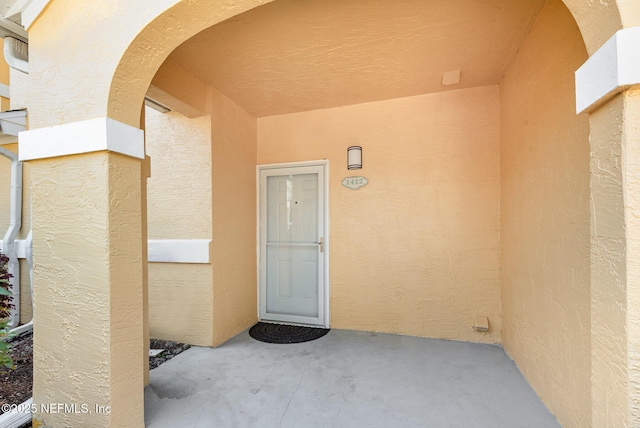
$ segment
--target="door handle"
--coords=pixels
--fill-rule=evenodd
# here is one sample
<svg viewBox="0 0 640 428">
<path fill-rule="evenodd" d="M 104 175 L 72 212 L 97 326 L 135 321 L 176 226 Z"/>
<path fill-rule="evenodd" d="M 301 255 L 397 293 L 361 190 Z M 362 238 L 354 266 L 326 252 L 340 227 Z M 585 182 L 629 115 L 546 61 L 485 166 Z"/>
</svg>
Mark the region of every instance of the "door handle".
<svg viewBox="0 0 640 428">
<path fill-rule="evenodd" d="M 322 236 L 317 243 L 315 243 L 319 245 L 319 249 L 322 254 L 324 251 L 324 239 Z"/>
</svg>

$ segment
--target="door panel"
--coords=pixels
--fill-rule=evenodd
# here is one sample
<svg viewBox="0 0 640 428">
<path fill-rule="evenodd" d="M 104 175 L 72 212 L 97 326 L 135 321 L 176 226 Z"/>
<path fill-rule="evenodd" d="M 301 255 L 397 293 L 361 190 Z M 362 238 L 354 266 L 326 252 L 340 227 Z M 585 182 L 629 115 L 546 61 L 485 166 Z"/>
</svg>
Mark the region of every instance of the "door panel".
<svg viewBox="0 0 640 428">
<path fill-rule="evenodd" d="M 318 266 L 316 245 L 306 248 L 302 246 L 275 245 L 267 245 L 267 288 L 266 292 L 267 296 L 266 307 L 267 313 L 275 315 L 280 314 L 318 318 Z"/>
<path fill-rule="evenodd" d="M 267 169 L 261 171 L 260 182 L 261 217 L 260 294 L 260 319 L 267 320 L 320 325 L 324 324 L 324 307 L 325 291 L 324 264 L 325 260 L 322 242 L 325 232 L 323 170 L 322 166 Z"/>
</svg>

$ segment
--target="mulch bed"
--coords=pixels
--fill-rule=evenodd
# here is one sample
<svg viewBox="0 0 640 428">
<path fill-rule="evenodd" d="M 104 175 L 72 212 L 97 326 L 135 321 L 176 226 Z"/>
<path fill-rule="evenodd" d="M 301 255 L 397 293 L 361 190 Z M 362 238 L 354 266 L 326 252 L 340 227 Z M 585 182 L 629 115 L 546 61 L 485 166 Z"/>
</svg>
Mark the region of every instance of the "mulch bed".
<svg viewBox="0 0 640 428">
<path fill-rule="evenodd" d="M 11 342 L 11 347 L 10 354 L 14 361 L 16 367 L 14 370 L 4 369 L 0 369 L 0 405 L 5 404 L 21 404 L 32 396 L 33 372 L 33 363 L 32 359 L 33 351 L 33 337 L 31 331 L 15 338 Z M 150 357 L 150 369 L 153 369 L 188 349 L 190 345 L 176 342 L 156 339 L 151 339 L 150 344 L 150 349 L 165 349 L 162 353 L 155 357 Z M 23 427 L 22 428 L 30 426 L 30 424 Z M 0 410 L 0 414 L 4 413 Z"/>
<path fill-rule="evenodd" d="M 152 369 L 156 368 L 163 363 L 169 360 L 190 348 L 190 345 L 176 342 L 157 339 L 151 339 L 150 344 L 150 349 L 165 349 L 162 353 L 155 357 L 150 358 L 149 366 L 151 370 Z"/>
<path fill-rule="evenodd" d="M 5 404 L 21 404 L 32 396 L 33 370 L 33 363 L 32 359 L 33 349 L 32 333 L 30 332 L 15 338 L 11 341 L 11 345 L 10 354 L 14 362 L 15 368 L 13 370 L 2 368 L 0 370 L 0 405 Z M 4 413 L 0 409 L 0 414 Z"/>
</svg>

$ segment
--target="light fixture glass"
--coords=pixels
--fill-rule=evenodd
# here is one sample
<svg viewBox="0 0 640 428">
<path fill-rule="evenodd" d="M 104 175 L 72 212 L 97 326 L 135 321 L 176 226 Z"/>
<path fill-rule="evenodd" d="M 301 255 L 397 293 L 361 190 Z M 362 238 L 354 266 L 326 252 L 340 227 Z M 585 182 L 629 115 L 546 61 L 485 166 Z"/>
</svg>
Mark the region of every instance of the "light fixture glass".
<svg viewBox="0 0 640 428">
<path fill-rule="evenodd" d="M 348 155 L 348 170 L 357 169 L 362 169 L 362 146 L 350 146 L 347 151 Z"/>
<path fill-rule="evenodd" d="M 171 111 L 172 110 L 168 107 L 153 99 L 146 96 L 144 102 L 145 106 L 149 107 L 162 113 L 166 113 Z"/>
</svg>

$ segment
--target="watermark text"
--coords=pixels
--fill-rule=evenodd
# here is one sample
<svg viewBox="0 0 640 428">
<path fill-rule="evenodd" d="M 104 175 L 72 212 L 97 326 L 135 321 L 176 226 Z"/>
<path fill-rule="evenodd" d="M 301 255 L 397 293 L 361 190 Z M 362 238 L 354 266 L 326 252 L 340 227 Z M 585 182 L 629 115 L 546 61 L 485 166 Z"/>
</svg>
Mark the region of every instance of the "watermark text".
<svg viewBox="0 0 640 428">
<path fill-rule="evenodd" d="M 97 404 L 92 405 L 85 403 L 43 403 L 39 404 L 31 403 L 23 403 L 21 404 L 3 404 L 0 408 L 3 413 L 28 413 L 33 414 L 37 413 L 50 414 L 105 414 L 109 414 L 111 410 L 110 406 L 99 405 Z"/>
</svg>

